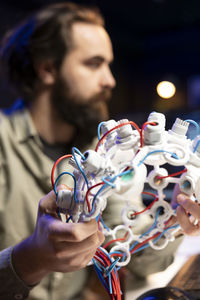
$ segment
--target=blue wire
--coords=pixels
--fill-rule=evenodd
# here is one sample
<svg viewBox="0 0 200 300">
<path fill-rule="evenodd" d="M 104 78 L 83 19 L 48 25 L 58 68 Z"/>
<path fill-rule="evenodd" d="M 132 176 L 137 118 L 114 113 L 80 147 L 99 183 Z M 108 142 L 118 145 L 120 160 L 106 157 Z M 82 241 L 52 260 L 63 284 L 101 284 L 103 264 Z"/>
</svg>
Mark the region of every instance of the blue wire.
<svg viewBox="0 0 200 300">
<path fill-rule="evenodd" d="M 102 265 L 102 269 L 95 260 L 96 259 L 92 259 L 94 264 L 94 267 L 98 277 L 103 285 L 107 290 L 111 294 L 112 294 L 112 290 L 111 273 L 113 269 L 116 277 L 117 279 L 117 274 L 116 263 L 121 259 L 119 258 L 118 258 L 114 261 L 113 262 L 109 254 L 101 247 L 100 248 L 104 253 L 110 261 L 111 263 L 111 265 L 110 266 L 106 268 L 103 266 Z M 109 287 L 108 285 L 104 278 L 105 275 L 108 276 Z"/>
<path fill-rule="evenodd" d="M 112 260 L 108 253 L 103 249 L 105 248 L 100 247 L 101 251 L 104 252 L 104 253 L 108 258 L 112 264 Z"/>
<path fill-rule="evenodd" d="M 149 244 L 145 244 L 147 245 L 144 245 L 133 252 L 136 253 L 144 249 L 149 247 Z"/>
<path fill-rule="evenodd" d="M 162 236 L 163 236 L 165 232 L 173 228 L 176 228 L 180 226 L 181 225 L 175 225 L 173 226 L 172 226 L 166 229 L 157 237 L 153 240 L 154 245 Z M 147 244 L 143 246 L 134 251 L 134 253 L 136 253 L 150 246 L 148 245 L 150 244 Z"/>
<path fill-rule="evenodd" d="M 115 188 L 115 185 L 109 181 L 106 180 L 106 177 L 102 177 L 101 179 L 105 184 L 109 185 L 113 188 Z M 108 178 L 109 180 L 109 177 Z"/>
<path fill-rule="evenodd" d="M 117 254 L 115 255 L 119 254 L 122 254 L 122 252 L 120 251 L 113 251 L 115 252 L 110 252 L 110 256 L 111 254 L 113 255 Z M 124 259 L 125 255 L 126 256 L 124 252 L 122 259 Z"/>
<path fill-rule="evenodd" d="M 146 232 L 141 235 L 140 234 L 140 238 L 141 238 L 146 235 L 153 229 L 155 228 L 157 221 L 160 211 L 159 209 L 156 211 L 155 220 L 153 224 Z M 139 244 L 139 242 L 135 241 L 137 242 L 134 242 L 130 248 L 129 252 L 130 250 L 131 252 L 133 248 Z M 143 245 L 142 247 L 138 249 L 138 250 L 141 249 L 141 251 L 143 246 L 144 247 Z M 147 248 L 149 245 L 150 244 L 147 244 Z M 137 250 L 135 251 L 139 252 Z"/>
<path fill-rule="evenodd" d="M 132 167 L 131 169 L 124 171 L 121 173 L 117 174 L 114 178 L 115 179 L 118 177 L 131 173 L 134 169 Z"/>
<path fill-rule="evenodd" d="M 74 175 L 72 173 L 68 172 L 62 172 L 57 178 L 55 181 L 54 187 L 54 191 L 57 197 L 57 193 L 58 194 L 56 189 L 58 181 L 60 178 L 61 177 L 66 174 L 72 176 L 72 177 L 74 181 L 74 199 L 77 204 L 78 202 L 78 201 L 76 197 L 76 179 Z"/>
<path fill-rule="evenodd" d="M 110 261 L 112 265 L 113 262 L 109 254 L 105 252 L 107 251 L 103 250 L 105 249 L 101 247 L 100 248 L 108 258 Z M 117 272 L 115 267 L 114 270 L 114 271 L 117 278 Z"/>
<path fill-rule="evenodd" d="M 61 218 L 60 207 L 58 207 L 58 209 L 57 214 L 59 218 Z"/>
<path fill-rule="evenodd" d="M 72 216 L 70 215 L 66 221 L 67 224 L 70 220 L 71 218 L 72 220 Z"/>
<path fill-rule="evenodd" d="M 107 122 L 104 121 L 100 123 L 99 123 L 97 132 L 98 136 L 98 140 L 102 139 L 101 138 L 101 133 L 100 132 L 102 124 L 103 125 Z"/>
<path fill-rule="evenodd" d="M 72 152 L 77 152 L 81 157 L 84 161 L 85 157 L 85 156 L 81 153 L 79 149 L 75 147 L 73 147 L 72 150 Z M 73 154 L 74 157 L 74 153 Z"/>
<path fill-rule="evenodd" d="M 105 269 L 105 275 L 107 275 L 108 276 L 112 271 L 115 267 L 116 263 L 120 260 L 119 256 L 117 259 L 113 261 L 111 265 Z"/>
<path fill-rule="evenodd" d="M 106 188 L 106 183 L 105 185 L 101 187 L 97 193 L 95 194 L 92 205 L 92 209 L 91 212 L 86 216 L 90 217 L 95 211 L 95 206 L 94 208 L 95 201 L 97 197 L 103 190 L 104 189 Z"/>
<path fill-rule="evenodd" d="M 104 222 L 102 216 L 101 218 L 101 222 L 104 228 L 108 230 L 109 232 L 110 230 L 110 229 Z"/>
<path fill-rule="evenodd" d="M 200 142 L 200 140 L 199 140 L 196 145 L 193 151 L 194 154 L 199 146 Z"/>
<path fill-rule="evenodd" d="M 75 147 L 72 148 L 72 153 L 75 161 L 78 167 L 86 182 L 86 183 L 88 187 L 88 181 L 86 176 L 84 172 L 81 167 L 76 158 L 75 152 L 77 152 L 80 156 L 81 154 L 81 158 L 84 159 L 85 159 L 84 155 Z"/>
<path fill-rule="evenodd" d="M 106 289 L 108 292 L 109 290 L 109 288 L 106 281 L 105 280 L 102 274 L 99 270 L 96 265 L 96 262 L 94 262 L 94 267 L 98 277 L 102 284 Z"/>
<path fill-rule="evenodd" d="M 96 218 L 96 222 L 98 223 L 101 217 L 100 213 Z"/>
<path fill-rule="evenodd" d="M 196 133 L 195 136 L 199 134 L 199 128 L 200 130 L 198 123 L 193 120 L 189 119 L 188 119 L 184 121 L 190 123 L 194 125 L 196 129 Z"/>
<path fill-rule="evenodd" d="M 176 226 L 171 226 L 171 227 L 164 230 L 158 237 L 153 240 L 153 243 L 155 243 L 163 236 L 165 232 L 173 228 L 176 228 L 180 226 L 178 225 L 174 225 Z M 136 253 L 150 246 L 148 245 L 150 244 L 145 244 L 147 245 L 144 245 L 133 252 Z M 138 243 L 138 241 L 136 245 L 134 245 L 135 247 Z M 130 252 L 132 250 L 130 247 Z"/>
<path fill-rule="evenodd" d="M 165 233 L 167 231 L 174 228 L 177 228 L 181 225 L 176 225 L 172 226 L 164 230 L 158 237 L 153 240 L 153 243 L 156 243 Z"/>
<path fill-rule="evenodd" d="M 109 273 L 108 277 L 109 281 L 109 289 L 111 295 L 112 293 L 112 286 L 111 279 L 111 275 Z"/>
<path fill-rule="evenodd" d="M 155 150 L 151 152 L 150 152 L 146 155 L 145 156 L 138 164 L 138 166 L 140 166 L 148 156 L 152 154 L 157 153 L 163 152 L 171 154 L 172 157 L 178 159 L 180 158 L 174 153 L 169 151 L 163 150 Z"/>
<path fill-rule="evenodd" d="M 99 265 L 93 257 L 92 260 L 95 265 L 98 269 L 98 270 L 102 272 L 102 270 L 103 272 L 105 268 L 102 266 L 102 269 L 100 265 L 99 267 Z"/>
<path fill-rule="evenodd" d="M 103 178 L 102 177 L 102 181 L 106 182 L 105 183 L 99 190 L 94 197 L 92 205 L 92 209 L 93 211 L 95 201 L 97 196 L 109 185 L 111 185 L 112 182 L 116 180 L 117 177 L 125 175 L 132 172 L 133 170 L 134 169 L 130 169 L 128 170 L 123 172 L 116 175 L 112 178 L 110 178 L 109 182 Z M 91 211 L 90 214 L 92 215 Z M 113 187 L 115 187 L 114 185 Z"/>
<path fill-rule="evenodd" d="M 146 235 L 152 230 L 155 228 L 159 214 L 160 214 L 161 209 L 157 209 L 154 222 L 152 226 L 144 233 L 140 236 L 140 238 Z"/>
</svg>

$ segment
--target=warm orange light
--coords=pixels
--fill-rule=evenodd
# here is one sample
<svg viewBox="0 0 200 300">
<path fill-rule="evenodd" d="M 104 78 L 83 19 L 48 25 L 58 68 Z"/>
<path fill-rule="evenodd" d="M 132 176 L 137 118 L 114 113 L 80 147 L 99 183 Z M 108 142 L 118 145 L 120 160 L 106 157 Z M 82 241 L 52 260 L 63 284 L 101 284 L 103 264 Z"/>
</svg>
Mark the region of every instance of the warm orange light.
<svg viewBox="0 0 200 300">
<path fill-rule="evenodd" d="M 169 99 L 169 98 L 173 97 L 176 91 L 176 87 L 175 86 L 172 82 L 167 81 L 163 81 L 159 83 L 156 88 L 157 92 L 159 96 L 165 99 Z"/>
</svg>

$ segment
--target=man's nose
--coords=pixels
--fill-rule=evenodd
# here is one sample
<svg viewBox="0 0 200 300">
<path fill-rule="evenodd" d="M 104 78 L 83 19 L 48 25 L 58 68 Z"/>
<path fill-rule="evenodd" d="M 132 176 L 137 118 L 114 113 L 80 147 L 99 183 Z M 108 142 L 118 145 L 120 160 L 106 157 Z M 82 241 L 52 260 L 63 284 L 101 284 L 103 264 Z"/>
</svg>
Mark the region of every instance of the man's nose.
<svg viewBox="0 0 200 300">
<path fill-rule="evenodd" d="M 105 67 L 103 74 L 102 73 L 102 78 L 101 83 L 103 87 L 108 87 L 112 89 L 116 86 L 116 81 L 109 67 L 107 67 L 106 69 Z"/>
</svg>

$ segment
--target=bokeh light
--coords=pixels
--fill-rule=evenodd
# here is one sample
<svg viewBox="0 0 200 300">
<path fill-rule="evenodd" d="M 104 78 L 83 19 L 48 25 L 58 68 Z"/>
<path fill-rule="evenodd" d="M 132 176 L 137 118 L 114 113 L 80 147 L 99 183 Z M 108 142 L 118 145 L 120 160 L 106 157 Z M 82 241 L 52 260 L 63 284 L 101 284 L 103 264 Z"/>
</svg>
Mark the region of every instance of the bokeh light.
<svg viewBox="0 0 200 300">
<path fill-rule="evenodd" d="M 165 99 L 169 99 L 169 98 L 173 97 L 176 91 L 176 87 L 175 86 L 172 82 L 168 81 L 163 81 L 159 83 L 156 88 L 157 92 L 159 96 Z"/>
</svg>

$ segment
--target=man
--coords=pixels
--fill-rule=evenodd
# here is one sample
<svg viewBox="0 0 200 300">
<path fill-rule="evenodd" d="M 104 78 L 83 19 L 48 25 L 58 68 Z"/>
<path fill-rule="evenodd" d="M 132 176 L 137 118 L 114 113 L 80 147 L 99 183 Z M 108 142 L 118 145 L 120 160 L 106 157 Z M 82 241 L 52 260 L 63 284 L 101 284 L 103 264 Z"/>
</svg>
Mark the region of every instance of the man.
<svg viewBox="0 0 200 300">
<path fill-rule="evenodd" d="M 50 176 L 53 161 L 62 155 L 70 152 L 73 145 L 81 149 L 88 148 L 87 144 L 92 142 L 99 121 L 107 119 L 108 115 L 106 102 L 111 95 L 111 91 L 115 86 L 115 81 L 110 70 L 110 64 L 113 59 L 112 45 L 109 37 L 104 28 L 103 18 L 97 10 L 69 3 L 64 3 L 47 7 L 30 18 L 6 36 L 2 49 L 1 56 L 7 68 L 7 73 L 10 81 L 24 101 L 26 107 L 12 112 L 9 116 L 1 115 L 0 146 L 0 183 L 1 187 L 0 202 L 0 244 L 4 258 L 0 272 L 1 280 L 0 294 L 4 300 L 11 299 L 29 299 L 46 300 L 83 299 L 76 294 L 81 291 L 87 279 L 85 269 L 71 273 L 67 272 L 79 269 L 86 265 L 94 252 L 103 239 L 96 226 L 94 221 L 84 224 L 78 224 L 74 225 L 66 224 L 64 228 L 58 222 L 55 212 L 54 196 L 50 194 L 40 203 L 36 228 L 35 223 L 38 203 L 36 199 L 40 199 L 51 189 Z M 173 261 L 173 254 L 179 242 L 175 242 L 162 251 L 153 251 L 149 249 L 143 254 L 136 255 L 132 264 L 132 270 L 136 276 L 142 277 L 150 273 L 166 268 Z M 115 225 L 119 221 L 120 209 L 117 214 L 112 213 L 119 203 L 113 201 L 105 214 Z M 9 277 L 5 277 L 4 269 L 9 269 Z M 89 251 L 85 241 L 93 245 Z M 78 245 L 74 254 L 74 242 Z M 77 248 L 81 249 L 80 259 Z M 12 253 L 9 247 L 14 246 Z M 25 238 L 25 242 L 19 242 Z"/>
<path fill-rule="evenodd" d="M 41 198 L 51 189 L 50 176 L 53 161 L 63 154 L 71 153 L 72 144 L 81 147 L 91 141 L 96 131 L 98 122 L 107 117 L 107 107 L 105 103 L 110 95 L 110 91 L 115 86 L 115 81 L 110 71 L 109 65 L 113 58 L 111 42 L 103 26 L 103 20 L 98 11 L 80 7 L 69 3 L 49 7 L 43 10 L 13 31 L 6 37 L 2 50 L 2 58 L 7 68 L 9 78 L 26 103 L 26 109 L 18 110 L 8 117 L 1 115 L 1 198 L 0 202 L 1 228 L 0 237 L 2 249 L 15 245 L 12 255 L 12 263 L 18 276 L 13 290 L 9 290 L 9 281 L 4 278 L 5 284 L 1 285 L 0 298 L 7 299 L 14 299 L 18 296 L 23 299 L 28 296 L 29 286 L 37 285 L 30 294 L 29 299 L 70 299 L 81 290 L 86 280 L 85 270 L 64 275 L 60 273 L 52 273 L 52 271 L 70 272 L 81 268 L 86 265 L 97 247 L 103 240 L 94 221 L 84 226 L 65 228 L 65 239 L 62 240 L 62 228 L 55 220 L 58 227 L 51 229 L 54 224 L 48 213 L 44 219 L 41 215 L 41 206 L 39 210 L 39 219 L 34 230 L 38 204 L 36 200 Z M 61 236 L 60 241 L 63 247 L 57 245 L 59 240 L 54 242 L 59 231 Z M 31 236 L 24 243 L 18 244 L 22 239 Z M 46 229 L 42 236 L 40 223 Z M 75 241 L 78 249 L 74 254 Z M 4 256 L 9 260 L 9 256 L 4 252 Z"/>
</svg>

